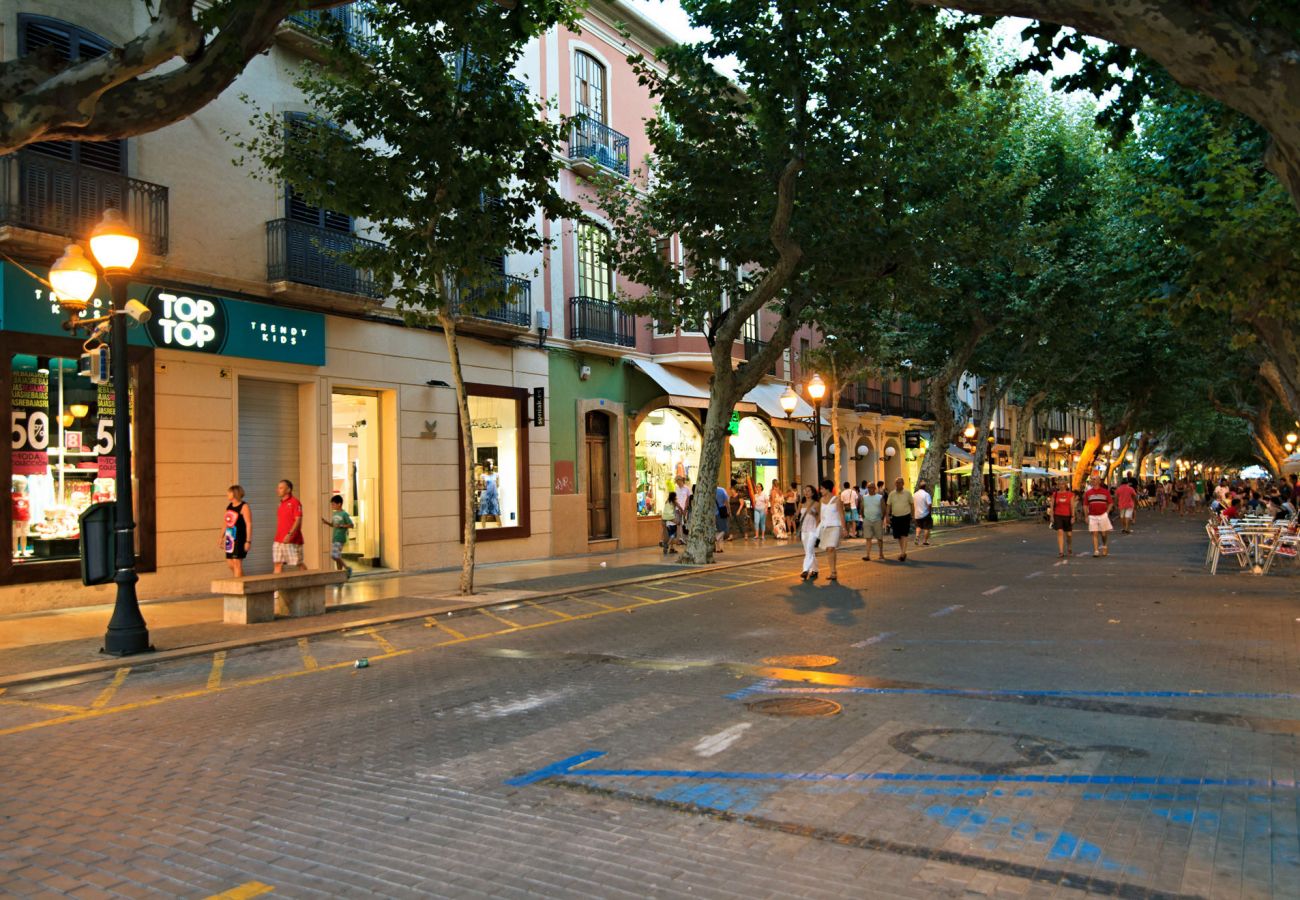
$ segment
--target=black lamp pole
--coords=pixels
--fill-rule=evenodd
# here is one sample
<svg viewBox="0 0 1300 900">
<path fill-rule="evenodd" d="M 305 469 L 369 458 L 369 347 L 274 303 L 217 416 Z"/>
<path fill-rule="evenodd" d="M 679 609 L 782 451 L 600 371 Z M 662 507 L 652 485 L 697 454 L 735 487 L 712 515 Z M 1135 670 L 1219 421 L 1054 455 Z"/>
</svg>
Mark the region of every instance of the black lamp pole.
<svg viewBox="0 0 1300 900">
<path fill-rule="evenodd" d="M 821 483 L 823 479 L 823 462 L 824 450 L 821 439 L 821 418 L 820 414 L 821 400 L 814 400 L 814 434 L 817 447 L 816 457 L 817 469 L 817 481 L 816 488 L 820 489 Z"/>
<path fill-rule="evenodd" d="M 116 487 L 115 508 L 115 582 L 117 586 L 114 610 L 107 628 L 102 653 L 121 657 L 151 650 L 147 626 L 140 610 L 136 589 L 138 578 L 135 568 L 135 528 L 133 502 L 130 401 L 130 369 L 127 344 L 127 316 L 125 309 L 128 297 L 129 272 L 106 272 L 105 277 L 111 289 L 113 309 L 111 320 L 111 363 L 114 401 L 115 477 Z"/>
<path fill-rule="evenodd" d="M 987 471 L 989 498 L 989 506 L 987 516 L 988 522 L 994 522 L 998 521 L 998 516 L 996 506 L 996 496 L 993 469 L 993 458 L 994 444 L 986 440 L 988 454 L 987 461 Z"/>
</svg>

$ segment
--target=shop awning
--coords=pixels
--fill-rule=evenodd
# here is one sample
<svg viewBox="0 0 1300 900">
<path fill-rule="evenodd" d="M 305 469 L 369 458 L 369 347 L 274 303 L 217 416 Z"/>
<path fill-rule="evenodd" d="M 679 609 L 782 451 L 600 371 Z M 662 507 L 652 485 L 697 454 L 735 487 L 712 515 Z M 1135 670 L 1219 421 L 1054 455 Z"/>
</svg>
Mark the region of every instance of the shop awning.
<svg viewBox="0 0 1300 900">
<path fill-rule="evenodd" d="M 969 463 L 973 461 L 972 454 L 955 445 L 950 444 L 947 450 L 947 455 L 961 461 Z"/>
<path fill-rule="evenodd" d="M 684 408 L 707 408 L 709 404 L 709 393 L 708 374 L 704 372 L 667 367 L 651 361 L 633 358 L 630 362 L 657 383 L 665 392 L 671 405 Z M 757 408 L 753 402 L 748 402 L 748 394 L 745 400 L 735 404 L 735 411 L 743 413 L 754 413 Z"/>
<path fill-rule="evenodd" d="M 778 383 L 761 383 L 744 395 L 744 399 L 751 402 L 768 415 L 774 427 L 797 428 L 803 427 L 797 419 L 811 417 L 814 411 L 812 406 L 800 397 L 790 419 L 780 404 L 780 398 L 786 389 L 786 384 Z M 829 427 L 831 423 L 823 411 L 822 422 L 824 427 Z"/>
</svg>

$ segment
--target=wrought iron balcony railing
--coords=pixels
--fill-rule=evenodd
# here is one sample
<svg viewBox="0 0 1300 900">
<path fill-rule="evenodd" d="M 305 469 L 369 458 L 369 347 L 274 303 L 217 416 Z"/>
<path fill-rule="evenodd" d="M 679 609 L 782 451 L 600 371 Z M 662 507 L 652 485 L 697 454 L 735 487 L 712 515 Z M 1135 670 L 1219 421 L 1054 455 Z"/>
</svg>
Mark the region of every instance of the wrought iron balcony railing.
<svg viewBox="0 0 1300 900">
<path fill-rule="evenodd" d="M 341 22 L 349 44 L 359 49 L 364 49 L 374 42 L 374 29 L 364 10 L 364 4 L 348 3 L 337 7 L 323 10 L 305 10 L 290 14 L 285 21 L 298 26 L 310 32 L 321 33 L 324 25 L 331 21 Z"/>
<path fill-rule="evenodd" d="M 341 254 L 366 247 L 380 247 L 378 243 L 349 234 L 284 219 L 267 221 L 268 282 L 285 281 L 372 298 L 379 297 L 378 288 L 370 272 L 355 267 L 341 259 Z"/>
<path fill-rule="evenodd" d="M 748 361 L 753 359 L 760 354 L 768 347 L 769 343 L 746 335 L 743 339 L 744 360 Z M 772 376 L 776 376 L 776 360 L 774 359 L 772 364 L 767 373 Z"/>
<path fill-rule="evenodd" d="M 531 280 L 522 277 L 502 274 L 496 277 L 495 283 L 489 286 L 464 290 L 454 305 L 453 312 L 476 318 L 523 328 L 532 327 Z M 489 293 L 506 293 L 509 298 L 489 307 L 478 306 L 475 302 Z"/>
<path fill-rule="evenodd" d="M 853 386 L 854 408 L 862 411 L 880 411 L 882 406 L 882 389 L 871 387 L 865 384 L 858 384 Z"/>
<path fill-rule="evenodd" d="M 1011 435 L 1009 429 L 1001 427 L 995 427 L 994 430 L 996 442 L 1000 444 L 1010 444 Z"/>
<path fill-rule="evenodd" d="M 625 178 L 630 174 L 628 137 L 605 124 L 588 116 L 581 116 L 572 120 L 569 141 L 569 160 L 574 161 L 586 161 L 618 174 Z"/>
<path fill-rule="evenodd" d="M 624 314 L 613 301 L 583 296 L 570 297 L 570 339 L 591 341 L 621 346 L 632 347 L 636 345 L 634 317 Z"/>
<path fill-rule="evenodd" d="M 87 236 L 108 206 L 118 208 L 140 237 L 144 251 L 157 256 L 167 254 L 169 225 L 168 188 L 113 172 L 58 159 L 28 149 L 0 157 L 0 224 L 71 238 Z"/>
</svg>

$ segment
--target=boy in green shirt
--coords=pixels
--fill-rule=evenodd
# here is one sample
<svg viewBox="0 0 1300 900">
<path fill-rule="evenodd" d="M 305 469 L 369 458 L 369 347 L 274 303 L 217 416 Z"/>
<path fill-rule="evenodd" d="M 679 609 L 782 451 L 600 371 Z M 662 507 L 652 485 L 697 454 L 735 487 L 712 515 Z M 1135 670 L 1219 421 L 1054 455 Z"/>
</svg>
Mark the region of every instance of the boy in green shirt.
<svg viewBox="0 0 1300 900">
<path fill-rule="evenodd" d="M 350 577 L 352 570 L 344 563 L 342 553 L 344 545 L 348 538 L 348 531 L 354 527 L 354 523 L 349 515 L 343 508 L 343 498 L 336 494 L 330 500 L 331 514 L 329 519 L 322 519 L 322 522 L 331 528 L 331 550 L 330 555 L 338 570 L 346 571 Z"/>
</svg>

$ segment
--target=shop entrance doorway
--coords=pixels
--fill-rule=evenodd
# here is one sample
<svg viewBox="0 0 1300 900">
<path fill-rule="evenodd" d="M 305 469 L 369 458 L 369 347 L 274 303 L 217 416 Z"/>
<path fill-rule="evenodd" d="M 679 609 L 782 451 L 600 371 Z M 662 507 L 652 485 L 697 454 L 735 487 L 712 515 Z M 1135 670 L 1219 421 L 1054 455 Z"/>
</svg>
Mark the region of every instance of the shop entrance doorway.
<svg viewBox="0 0 1300 900">
<path fill-rule="evenodd" d="M 379 398 L 377 394 L 362 391 L 336 390 L 331 394 L 331 494 L 343 497 L 343 508 L 352 518 L 354 525 L 343 548 L 344 562 L 358 572 L 385 568 L 380 522 L 381 472 Z"/>
<path fill-rule="evenodd" d="M 609 458 L 610 418 L 603 413 L 588 412 L 585 418 L 588 487 L 589 540 L 607 539 L 612 537 L 612 520 L 610 508 L 611 492 Z"/>
<path fill-rule="evenodd" d="M 264 574 L 272 571 L 273 563 L 271 549 L 279 503 L 276 487 L 281 480 L 293 481 L 296 491 L 301 491 L 299 475 L 299 389 L 297 384 L 248 378 L 239 378 L 239 451 L 238 480 L 245 491 L 245 498 L 251 507 L 254 525 L 254 539 L 243 568 L 246 575 Z M 311 525 L 304 523 L 304 531 Z"/>
</svg>

